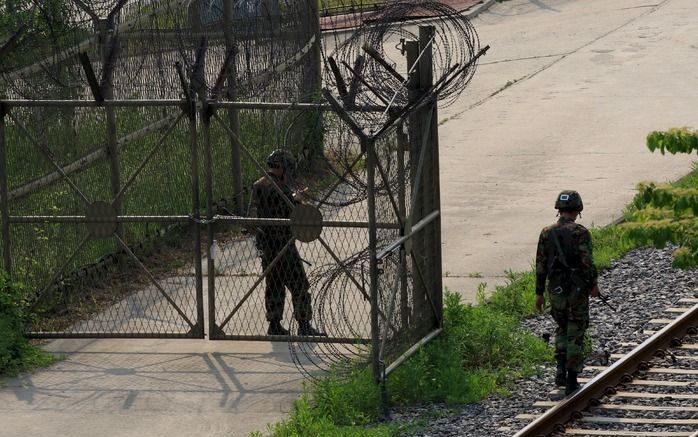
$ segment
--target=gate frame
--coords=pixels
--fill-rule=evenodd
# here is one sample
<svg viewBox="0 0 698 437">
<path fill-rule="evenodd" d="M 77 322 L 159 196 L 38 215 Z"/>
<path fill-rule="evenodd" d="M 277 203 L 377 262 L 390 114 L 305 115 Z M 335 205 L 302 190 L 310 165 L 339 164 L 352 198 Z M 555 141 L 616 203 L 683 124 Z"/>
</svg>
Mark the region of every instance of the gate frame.
<svg viewBox="0 0 698 437">
<path fill-rule="evenodd" d="M 412 107 L 403 108 L 375 133 L 367 135 L 327 89 L 323 93 L 329 104 L 311 103 L 280 103 L 222 102 L 206 97 L 201 81 L 196 85 L 196 73 L 191 78 L 193 86 L 182 84 L 186 91 L 183 99 L 137 100 L 33 100 L 0 100 L 0 217 L 2 221 L 3 253 L 6 269 L 12 274 L 10 224 L 17 223 L 93 223 L 100 221 L 82 216 L 10 216 L 9 209 L 6 151 L 5 119 L 12 107 L 96 107 L 110 109 L 121 107 L 180 107 L 182 111 L 176 124 L 186 115 L 189 123 L 192 166 L 192 213 L 188 216 L 167 215 L 157 216 L 139 216 L 117 215 L 115 220 L 104 220 L 117 225 L 148 222 L 193 224 L 195 238 L 196 292 L 197 320 L 189 334 L 83 334 L 37 333 L 36 337 L 125 337 L 160 338 L 205 337 L 203 299 L 203 273 L 201 265 L 201 227 L 206 226 L 209 244 L 207 257 L 209 312 L 208 334 L 210 339 L 261 340 L 270 336 L 226 336 L 216 324 L 215 311 L 215 260 L 211 257 L 214 233 L 211 224 L 218 220 L 241 224 L 289 225 L 290 219 L 253 219 L 237 216 L 216 216 L 213 208 L 210 127 L 211 118 L 218 118 L 234 142 L 246 153 L 245 148 L 236 133 L 214 112 L 219 109 L 333 110 L 350 128 L 360 140 L 362 152 L 361 156 L 365 154 L 368 185 L 368 222 L 324 222 L 323 226 L 369 228 L 369 297 L 371 309 L 371 361 L 375 382 L 384 384 L 390 373 L 442 330 L 442 288 L 432 285 L 433 289 L 429 290 L 418 267 L 415 282 L 421 281 L 436 322 L 427 334 L 386 367 L 380 325 L 380 318 L 391 320 L 394 304 L 386 316 L 381 313 L 379 307 L 379 274 L 381 259 L 396 250 L 400 250 L 401 261 L 398 276 L 405 277 L 408 251 L 414 265 L 418 264 L 413 251 L 405 249 L 405 244 L 426 227 L 433 227 L 436 238 L 430 242 L 437 256 L 428 267 L 430 276 L 436 278 L 440 286 L 441 279 L 438 145 L 436 99 L 432 97 L 423 102 L 426 92 L 433 84 L 431 76 L 431 54 L 429 26 L 421 26 L 416 59 L 414 53 L 408 60 L 410 81 L 408 85 L 413 91 Z M 411 149 L 419 152 L 416 175 L 411 197 L 413 210 L 408 216 L 403 201 L 398 206 L 400 237 L 377 253 L 377 228 L 392 227 L 377 222 L 375 201 L 376 177 L 386 178 L 376 158 L 375 141 L 391 128 L 402 125 L 408 116 L 415 126 L 422 126 L 426 131 L 417 144 L 413 143 Z M 202 122 L 206 201 L 206 218 L 201 220 L 199 192 L 197 116 Z M 429 212 L 426 216 L 415 215 L 415 200 L 419 197 L 424 201 Z M 356 343 L 356 339 L 325 339 L 313 337 L 312 341 L 344 342 Z M 429 184 L 436 184 L 434 193 L 424 189 Z M 131 252 L 123 241 L 114 233 L 126 251 Z M 220 77 L 225 77 L 225 64 L 220 73 Z M 296 341 L 304 338 L 291 336 L 291 340 Z M 150 278 L 157 287 L 157 282 L 150 274 Z"/>
</svg>

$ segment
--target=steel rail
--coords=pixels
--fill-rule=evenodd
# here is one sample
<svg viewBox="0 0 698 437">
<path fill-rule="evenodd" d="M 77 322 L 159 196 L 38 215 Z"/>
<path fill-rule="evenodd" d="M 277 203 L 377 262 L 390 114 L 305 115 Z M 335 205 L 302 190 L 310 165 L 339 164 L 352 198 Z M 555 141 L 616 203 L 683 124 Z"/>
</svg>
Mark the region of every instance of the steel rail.
<svg viewBox="0 0 698 437">
<path fill-rule="evenodd" d="M 645 341 L 607 369 L 595 377 L 574 394 L 560 402 L 514 435 L 513 437 L 530 437 L 549 436 L 563 431 L 566 423 L 570 422 L 583 410 L 593 405 L 622 381 L 623 377 L 632 374 L 646 366 L 648 361 L 655 356 L 656 352 L 678 344 L 684 336 L 698 326 L 698 303 L 689 310 Z"/>
</svg>

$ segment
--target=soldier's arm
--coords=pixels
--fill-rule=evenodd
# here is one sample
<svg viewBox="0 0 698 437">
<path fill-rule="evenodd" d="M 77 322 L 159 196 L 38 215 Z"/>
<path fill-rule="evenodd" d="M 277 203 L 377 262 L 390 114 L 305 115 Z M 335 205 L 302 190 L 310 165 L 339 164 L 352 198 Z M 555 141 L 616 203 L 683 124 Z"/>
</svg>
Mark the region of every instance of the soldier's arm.
<svg viewBox="0 0 698 437">
<path fill-rule="evenodd" d="M 547 255 L 545 249 L 545 233 L 544 231 L 540 234 L 537 247 L 536 260 L 536 291 L 535 289 L 537 295 L 543 295 L 545 290 L 545 285 L 547 277 L 547 266 L 548 264 L 547 259 Z"/>
<path fill-rule="evenodd" d="M 581 263 L 586 273 L 592 287 L 596 287 L 597 283 L 598 273 L 593 261 L 593 251 L 591 234 L 587 229 L 583 229 L 583 232 L 581 233 L 579 242 L 580 258 Z"/>
</svg>

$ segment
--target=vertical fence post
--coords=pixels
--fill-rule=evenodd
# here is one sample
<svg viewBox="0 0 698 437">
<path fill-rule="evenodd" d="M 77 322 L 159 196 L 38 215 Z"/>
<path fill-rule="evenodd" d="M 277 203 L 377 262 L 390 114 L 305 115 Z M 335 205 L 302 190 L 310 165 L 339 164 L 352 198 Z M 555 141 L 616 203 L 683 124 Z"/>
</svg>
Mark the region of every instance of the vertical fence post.
<svg viewBox="0 0 698 437">
<path fill-rule="evenodd" d="M 106 150 L 110 165 L 110 182 L 112 195 L 115 200 L 114 205 L 114 209 L 118 217 L 123 214 L 123 202 L 121 196 L 117 197 L 121 189 L 121 180 L 118 144 L 117 120 L 114 107 L 108 106 L 105 108 L 106 120 L 106 125 L 107 145 Z M 115 46 L 119 42 L 113 34 L 113 20 L 100 20 L 99 24 L 102 41 L 102 52 L 103 72 L 101 92 L 105 100 L 112 100 L 114 96 L 113 93 L 113 65 L 111 61 L 117 49 Z M 128 243 L 125 237 L 125 232 L 123 223 L 119 223 L 117 227 L 117 235 L 124 241 Z"/>
<path fill-rule="evenodd" d="M 236 134 L 236 138 L 228 135 L 231 149 L 231 167 L 233 192 L 234 210 L 235 214 L 239 215 L 243 215 L 245 202 L 243 191 L 244 190 L 241 166 L 241 146 L 238 140 L 240 135 L 239 109 L 231 107 L 227 109 L 228 119 L 230 129 Z M 235 39 L 232 31 L 234 27 L 233 18 L 233 0 L 224 0 L 223 10 L 224 26 L 224 33 L 227 51 L 236 50 Z M 237 101 L 237 53 L 229 66 L 227 81 L 227 91 L 226 95 L 229 101 Z"/>
<path fill-rule="evenodd" d="M 320 27 L 319 4 L 318 0 L 307 0 L 307 14 L 302 27 L 308 31 L 303 33 L 304 38 L 303 45 L 313 37 L 314 41 L 304 63 L 304 84 L 301 91 L 303 101 L 312 102 L 316 101 L 320 93 L 322 85 L 322 64 L 321 51 L 322 35 Z M 311 111 L 301 116 L 300 125 L 303 129 L 298 137 L 307 141 L 302 146 L 302 151 L 308 160 L 307 165 L 311 167 L 318 154 L 322 152 L 322 113 L 318 111 Z"/>
<path fill-rule="evenodd" d="M 206 205 L 207 231 L 207 275 L 209 324 L 208 329 L 209 338 L 217 338 L 219 334 L 216 323 L 215 280 L 215 257 L 214 240 L 215 236 L 213 224 L 211 221 L 214 215 L 213 200 L 213 165 L 210 132 L 210 124 L 212 115 L 211 108 L 207 101 L 205 66 L 208 43 L 206 38 L 202 38 L 201 44 L 197 51 L 196 60 L 191 82 L 195 89 L 199 104 L 203 138 L 203 148 Z"/>
<path fill-rule="evenodd" d="M 214 215 L 213 205 L 212 154 L 210 136 L 210 123 L 211 119 L 210 108 L 205 101 L 205 96 L 203 94 L 201 110 L 201 118 L 203 126 L 204 154 L 205 184 L 206 197 L 207 225 L 207 242 L 208 246 L 207 263 L 208 292 L 209 338 L 216 338 L 218 334 L 216 322 L 215 279 L 215 263 L 214 256 L 217 255 L 214 246 L 214 225 L 210 222 Z"/>
<path fill-rule="evenodd" d="M 412 221 L 417 222 L 426 215 L 424 211 L 424 179 L 419 187 L 415 187 L 418 177 L 417 173 L 422 143 L 422 119 L 419 115 L 420 111 L 411 113 L 408 120 L 409 132 L 410 180 L 412 195 L 415 203 L 410 206 L 413 212 Z M 427 291 L 420 280 L 414 280 L 412 291 L 413 313 L 410 327 L 414 330 L 415 334 L 419 339 L 423 325 L 425 312 L 428 307 Z M 407 85 L 409 89 L 410 98 L 417 98 L 419 91 L 419 69 L 411 69 L 419 57 L 419 41 L 405 41 L 405 49 L 408 71 L 412 70 L 408 77 L 409 79 Z M 415 266 L 412 271 L 422 271 L 424 251 L 423 229 L 411 238 L 411 243 L 413 257 L 412 262 Z M 426 166 L 421 166 L 423 171 Z"/>
<path fill-rule="evenodd" d="M 7 169 L 7 162 L 6 139 L 5 131 L 6 123 L 5 113 L 6 109 L 4 104 L 0 101 L 0 217 L 2 224 L 2 233 L 3 265 L 4 271 L 11 275 L 12 266 L 10 237 L 9 204 L 9 195 Z"/>
<path fill-rule="evenodd" d="M 389 415 L 389 404 L 385 374 L 385 368 L 380 349 L 381 339 L 381 331 L 379 323 L 379 267 L 377 257 L 377 234 L 375 172 L 377 157 L 375 147 L 375 140 L 362 138 L 361 143 L 362 149 L 366 151 L 367 192 L 368 196 L 367 202 L 369 231 L 369 266 L 370 288 L 371 318 L 371 334 L 372 368 L 374 380 L 380 387 L 382 411 L 385 418 Z M 384 322 L 386 326 L 390 324 L 390 320 L 386 318 Z M 391 318 L 391 313 L 385 316 Z"/>
<path fill-rule="evenodd" d="M 377 241 L 375 194 L 375 157 L 374 142 L 372 139 L 362 138 L 361 143 L 362 148 L 366 153 L 367 195 L 369 251 L 369 278 L 371 314 L 372 366 L 373 375 L 376 382 L 380 382 L 382 378 L 380 362 L 380 339 L 378 289 L 378 268 L 376 247 Z"/>
<path fill-rule="evenodd" d="M 405 233 L 405 223 L 407 215 L 406 206 L 406 197 L 407 199 L 406 184 L 405 153 L 407 144 L 407 139 L 403 129 L 406 126 L 402 123 L 397 124 L 397 150 L 398 192 L 398 212 L 403 226 L 400 233 L 401 238 Z M 409 300 L 407 284 L 408 279 L 407 272 L 407 268 L 402 268 L 400 274 L 400 290 L 401 326 L 405 327 L 409 326 L 410 321 L 409 312 Z M 400 258 L 400 264 L 406 267 L 406 253 L 405 246 L 401 245 L 399 254 Z"/>
<path fill-rule="evenodd" d="M 201 246 L 200 205 L 200 195 L 199 168 L 198 149 L 197 116 L 195 97 L 190 89 L 187 101 L 187 106 L 189 126 L 191 159 L 191 177 L 192 215 L 194 222 L 192 226 L 194 237 L 194 254 L 197 310 L 197 326 L 199 330 L 196 334 L 199 338 L 204 338 L 204 325 L 203 280 Z"/>
<path fill-rule="evenodd" d="M 426 214 L 440 209 L 439 153 L 437 102 L 435 100 L 420 111 L 420 123 L 423 130 L 428 128 L 429 136 L 425 146 L 428 147 L 424 169 L 424 205 Z M 431 293 L 437 313 L 436 318 L 437 327 L 441 327 L 443 308 L 441 241 L 441 220 L 439 215 L 428 227 L 425 231 L 425 248 L 430 256 L 428 262 L 429 266 L 427 270 L 428 284 L 432 289 L 426 291 Z M 435 33 L 435 26 L 419 26 L 419 38 L 420 50 L 425 50 L 419 62 L 419 86 L 423 91 L 433 86 L 433 45 L 427 45 Z"/>
</svg>

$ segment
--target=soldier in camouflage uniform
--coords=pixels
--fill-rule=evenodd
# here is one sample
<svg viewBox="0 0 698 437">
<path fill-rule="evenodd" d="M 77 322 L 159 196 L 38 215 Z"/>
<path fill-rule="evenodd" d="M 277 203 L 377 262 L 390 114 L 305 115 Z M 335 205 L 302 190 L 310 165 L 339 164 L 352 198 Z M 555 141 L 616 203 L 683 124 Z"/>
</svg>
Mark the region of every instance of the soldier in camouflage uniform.
<svg viewBox="0 0 698 437">
<path fill-rule="evenodd" d="M 281 325 L 285 301 L 285 287 L 288 287 L 291 293 L 295 319 L 299 322 L 298 334 L 306 336 L 326 335 L 311 326 L 310 321 L 312 317 L 311 298 L 309 291 L 309 283 L 298 251 L 295 244 L 291 244 L 284 252 L 265 277 L 266 284 L 265 299 L 266 317 L 269 323 L 268 335 L 289 335 L 289 331 Z M 294 193 L 289 186 L 289 181 L 295 169 L 295 159 L 288 150 L 275 150 L 267 159 L 268 173 L 253 184 L 252 199 L 254 210 L 251 215 L 261 218 L 289 218 L 295 204 L 297 203 Z M 256 235 L 256 245 L 259 251 L 263 272 L 267 269 L 292 238 L 290 226 L 260 226 Z M 283 197 L 278 188 L 283 192 Z"/>
<path fill-rule="evenodd" d="M 555 355 L 557 363 L 556 382 L 557 386 L 565 386 L 565 391 L 568 396 L 579 388 L 577 376 L 583 369 L 584 359 L 583 349 L 585 332 L 589 325 L 589 296 L 598 297 L 597 271 L 593 263 L 591 235 L 585 227 L 574 222 L 583 210 L 582 199 L 576 191 L 567 190 L 560 193 L 555 204 L 559 217 L 558 222 L 541 230 L 537 248 L 536 263 L 536 307 L 541 312 L 545 304 L 546 281 L 552 316 L 558 325 L 555 338 Z"/>
</svg>

